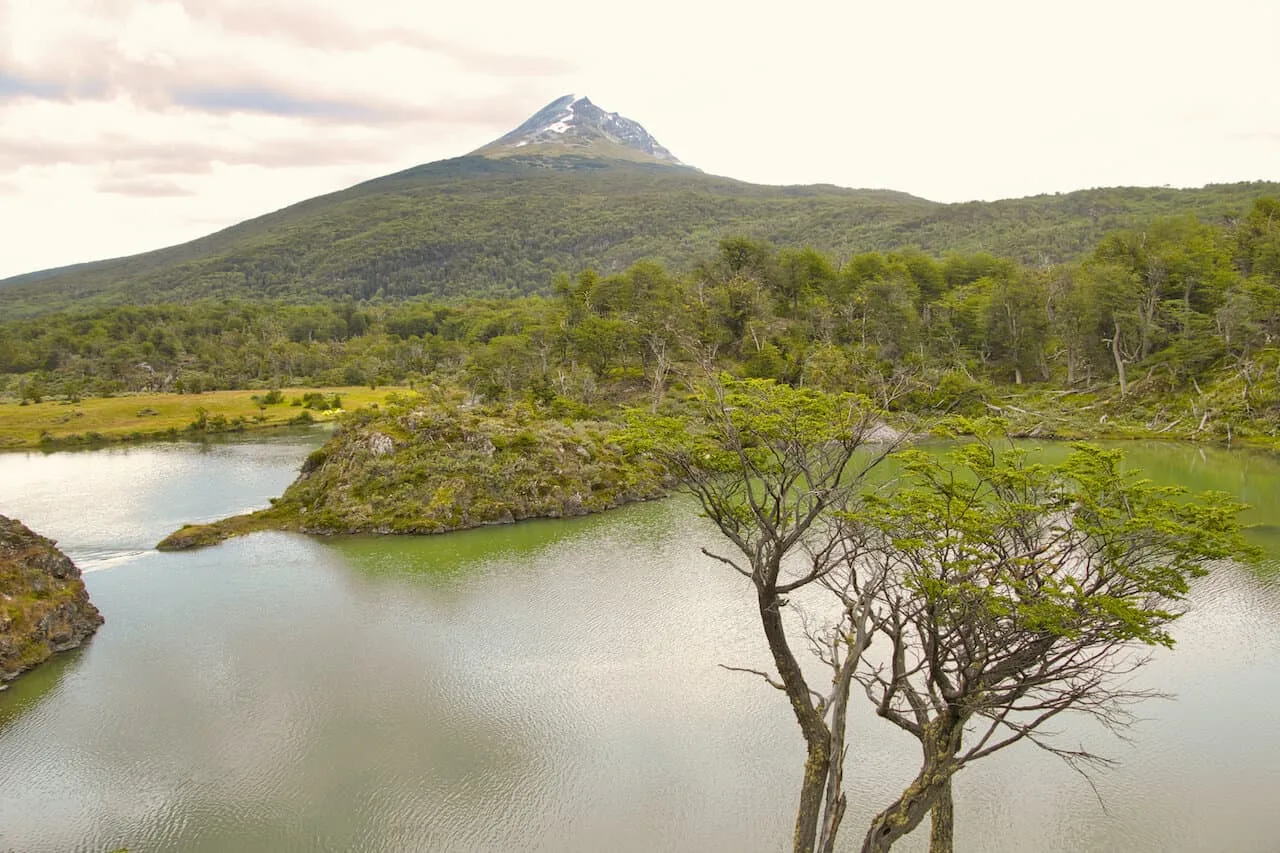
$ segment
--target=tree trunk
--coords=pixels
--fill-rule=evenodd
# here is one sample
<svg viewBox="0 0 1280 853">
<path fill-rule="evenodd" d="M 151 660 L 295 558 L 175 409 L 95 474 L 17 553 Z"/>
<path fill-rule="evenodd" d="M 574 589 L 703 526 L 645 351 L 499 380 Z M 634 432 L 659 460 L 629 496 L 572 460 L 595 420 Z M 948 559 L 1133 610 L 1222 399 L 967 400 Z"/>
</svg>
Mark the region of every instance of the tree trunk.
<svg viewBox="0 0 1280 853">
<path fill-rule="evenodd" d="M 822 818 L 825 786 L 829 769 L 830 759 L 825 745 L 816 746 L 811 744 L 808 749 L 808 753 L 795 826 L 793 847 L 794 853 L 813 853 L 818 837 L 818 828 Z"/>
<path fill-rule="evenodd" d="M 933 807 L 931 815 L 931 829 L 929 853 L 954 853 L 954 810 L 952 794 L 952 780 L 950 776 L 942 785 L 937 801 Z"/>
<path fill-rule="evenodd" d="M 845 736 L 847 729 L 847 711 L 854 667 L 852 662 L 861 657 L 865 648 L 860 641 L 847 651 L 850 656 L 843 669 L 836 676 L 830 733 L 829 774 L 825 793 L 826 801 L 817 853 L 834 853 L 834 845 L 847 804 L 843 788 L 843 768 L 846 751 Z"/>
<path fill-rule="evenodd" d="M 1120 330 L 1118 321 L 1116 321 L 1114 327 L 1114 333 L 1111 342 L 1112 355 L 1115 363 L 1120 384 L 1121 396 L 1123 397 L 1127 395 L 1127 380 L 1125 367 L 1125 363 L 1120 346 Z"/>
<path fill-rule="evenodd" d="M 794 833 L 794 853 L 813 853 L 818 837 L 818 829 L 823 815 L 824 797 L 831 761 L 831 734 L 822 716 L 813 705 L 813 699 L 800 667 L 788 644 L 781 614 L 779 597 L 773 585 L 757 579 L 757 598 L 763 629 L 779 675 L 805 739 L 807 754 Z"/>
<path fill-rule="evenodd" d="M 918 775 L 893 804 L 876 816 L 864 840 L 862 853 L 888 853 L 894 843 L 911 832 L 932 812 L 934 819 L 930 853 L 949 853 L 952 849 L 953 812 L 951 800 L 951 777 L 958 770 L 953 761 L 959 749 L 964 723 L 952 710 L 927 724 L 921 742 L 924 754 L 922 767 Z"/>
<path fill-rule="evenodd" d="M 861 847 L 862 853 L 888 853 L 895 842 L 915 829 L 930 812 L 939 792 L 938 781 L 932 768 L 926 767 L 894 803 L 875 817 Z"/>
</svg>

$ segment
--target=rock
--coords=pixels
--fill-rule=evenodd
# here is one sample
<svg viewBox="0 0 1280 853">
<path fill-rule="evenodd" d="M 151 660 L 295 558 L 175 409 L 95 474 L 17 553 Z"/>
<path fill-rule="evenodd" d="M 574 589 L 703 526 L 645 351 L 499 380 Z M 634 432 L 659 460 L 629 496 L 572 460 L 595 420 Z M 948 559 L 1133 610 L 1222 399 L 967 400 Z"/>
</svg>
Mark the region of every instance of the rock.
<svg viewBox="0 0 1280 853">
<path fill-rule="evenodd" d="M 0 684 L 60 652 L 79 647 L 105 620 L 90 602 L 78 568 L 55 545 L 53 541 L 34 533 L 18 521 L 0 515 Z"/>
<path fill-rule="evenodd" d="M 903 432 L 883 422 L 880 422 L 871 427 L 871 428 L 864 437 L 864 441 L 869 444 L 893 444 L 902 441 L 905 436 Z"/>
<path fill-rule="evenodd" d="M 368 449 L 371 455 L 375 456 L 385 456 L 390 454 L 394 451 L 395 443 L 391 437 L 382 433 L 374 431 L 370 434 L 367 440 Z"/>
</svg>

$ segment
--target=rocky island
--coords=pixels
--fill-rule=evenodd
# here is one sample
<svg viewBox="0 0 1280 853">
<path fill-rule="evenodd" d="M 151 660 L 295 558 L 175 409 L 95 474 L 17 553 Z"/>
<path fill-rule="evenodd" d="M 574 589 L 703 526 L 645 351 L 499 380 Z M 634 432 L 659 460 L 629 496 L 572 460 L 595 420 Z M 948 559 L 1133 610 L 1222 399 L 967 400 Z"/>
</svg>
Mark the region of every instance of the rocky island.
<svg viewBox="0 0 1280 853">
<path fill-rule="evenodd" d="M 227 538 L 270 528 L 320 534 L 355 533 L 408 534 L 437 533 L 529 519 L 577 516 L 666 495 L 670 484 L 664 470 L 653 462 L 628 456 L 609 440 L 618 426 L 605 420 L 555 416 L 527 403 L 498 407 L 469 407 L 417 397 L 393 398 L 385 408 L 362 410 L 348 415 L 335 435 L 307 458 L 297 479 L 270 508 L 204 525 L 187 525 L 158 544 L 160 550 L 178 550 L 212 544 Z"/>
<path fill-rule="evenodd" d="M 35 533 L 16 520 L 0 516 L 0 686 L 59 652 L 78 647 L 105 621 L 89 599 L 79 570 L 71 560 L 57 548 L 55 542 Z"/>
</svg>

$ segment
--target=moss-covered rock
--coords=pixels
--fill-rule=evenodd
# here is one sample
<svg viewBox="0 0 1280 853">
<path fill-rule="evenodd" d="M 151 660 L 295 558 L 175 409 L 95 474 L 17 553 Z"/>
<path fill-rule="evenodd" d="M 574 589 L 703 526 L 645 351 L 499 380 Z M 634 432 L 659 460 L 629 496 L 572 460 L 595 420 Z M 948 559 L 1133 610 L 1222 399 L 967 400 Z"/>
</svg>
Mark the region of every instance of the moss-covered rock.
<svg viewBox="0 0 1280 853">
<path fill-rule="evenodd" d="M 55 545 L 53 541 L 34 533 L 19 521 L 0 516 L 0 684 L 60 652 L 77 647 L 103 623 L 103 617 L 90 602 L 78 568 Z"/>
<path fill-rule="evenodd" d="M 560 420 L 545 416 L 524 404 L 502 409 L 471 408 L 417 399 L 402 400 L 381 411 L 364 410 L 348 416 L 334 438 L 307 458 L 297 479 L 271 509 L 206 525 L 186 527 L 167 538 L 159 547 L 171 550 L 204 545 L 264 527 L 314 533 L 436 533 L 534 518 L 552 518 L 582 515 L 664 495 L 670 486 L 664 471 L 654 462 L 629 456 L 610 441 L 617 425 L 603 420 Z"/>
</svg>

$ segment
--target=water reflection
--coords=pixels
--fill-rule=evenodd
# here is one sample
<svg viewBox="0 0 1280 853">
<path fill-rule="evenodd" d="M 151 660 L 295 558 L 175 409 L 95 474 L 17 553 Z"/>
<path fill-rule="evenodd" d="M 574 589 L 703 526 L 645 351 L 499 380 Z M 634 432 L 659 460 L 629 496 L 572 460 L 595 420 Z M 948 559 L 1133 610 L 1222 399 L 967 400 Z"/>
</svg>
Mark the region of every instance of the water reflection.
<svg viewBox="0 0 1280 853">
<path fill-rule="evenodd" d="M 15 680 L 6 684 L 0 694 L 5 699 L 0 705 L 0 736 L 15 721 L 35 707 L 47 696 L 55 694 L 66 676 L 74 672 L 84 651 L 80 648 L 56 655 L 45 663 Z"/>
<path fill-rule="evenodd" d="M 757 680 L 717 665 L 767 666 L 746 582 L 699 554 L 713 533 L 687 502 L 669 500 L 584 519 L 525 523 L 442 537 L 310 537 L 264 533 L 200 552 L 133 554 L 85 578 L 108 623 L 83 653 L 39 673 L 28 694 L 0 693 L 0 850 L 190 850 L 765 851 L 785 848 L 803 747 L 784 702 Z M 1145 707 L 1131 747 L 1072 723 L 1067 731 L 1123 761 L 1098 781 L 1107 812 L 1079 776 L 1034 749 L 1015 749 L 965 771 L 957 783 L 959 848 L 982 850 L 1271 851 L 1280 818 L 1269 802 L 1280 780 L 1280 597 L 1278 576 L 1224 566 L 1197 587 L 1174 654 L 1160 654 L 1144 677 L 1181 698 Z M 23 464 L 0 456 L 0 510 L 20 502 L 73 552 L 99 535 L 81 516 L 118 494 L 103 484 L 125 484 L 142 501 L 118 541 L 102 540 L 122 553 L 133 537 L 152 543 L 180 511 L 203 517 L 241 510 L 275 482 L 289 482 L 308 445 L 244 447 L 198 455 L 159 450 L 76 455 L 92 476 L 54 465 L 44 479 L 29 471 L 21 495 L 9 485 Z M 915 745 L 860 708 L 853 718 L 847 849 L 856 849 L 861 826 L 915 770 Z M 1280 499 L 1280 471 L 1272 460 L 1165 445 L 1134 448 L 1156 477 L 1251 491 L 1260 521 Z M 181 511 L 169 506 L 187 477 L 198 485 Z M 76 481 L 107 490 L 60 502 Z"/>
</svg>

